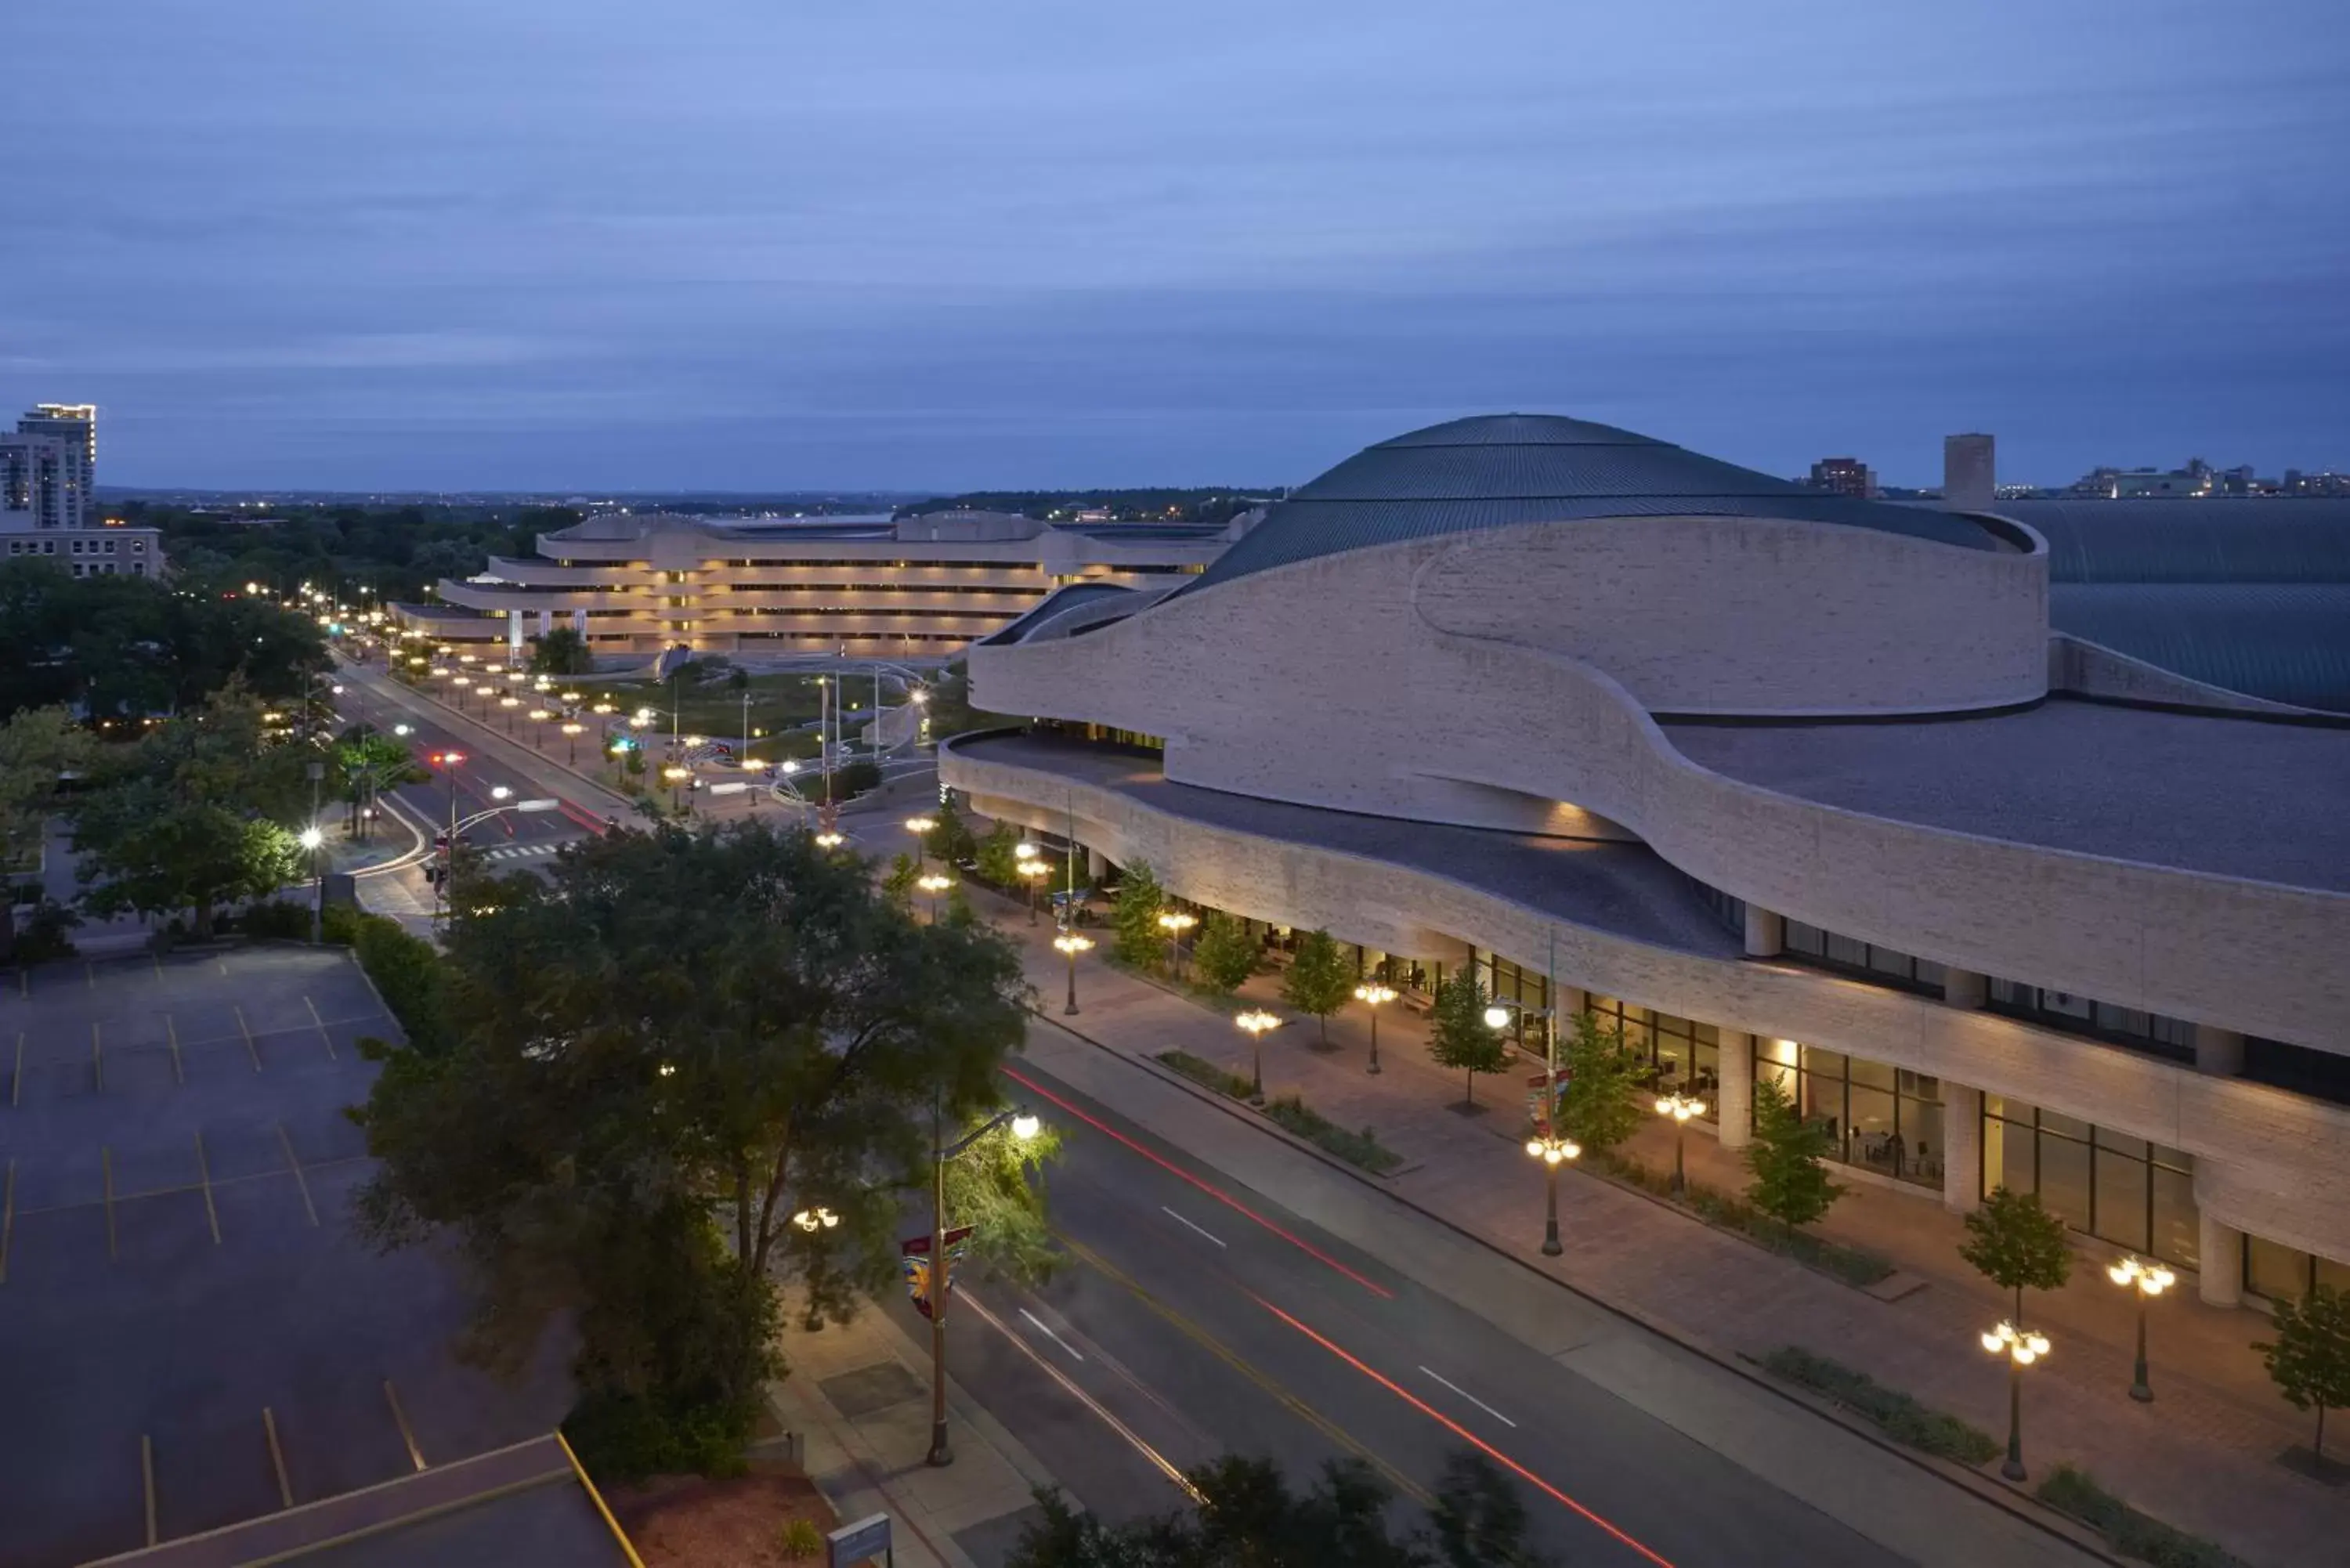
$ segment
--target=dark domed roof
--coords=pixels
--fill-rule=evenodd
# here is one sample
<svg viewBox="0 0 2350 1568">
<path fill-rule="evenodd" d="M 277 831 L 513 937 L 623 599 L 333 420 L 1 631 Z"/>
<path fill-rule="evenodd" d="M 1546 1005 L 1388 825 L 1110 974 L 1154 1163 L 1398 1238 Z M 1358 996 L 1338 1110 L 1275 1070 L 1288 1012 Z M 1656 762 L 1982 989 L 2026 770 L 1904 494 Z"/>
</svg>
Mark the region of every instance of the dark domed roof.
<svg viewBox="0 0 2350 1568">
<path fill-rule="evenodd" d="M 1614 427 L 1556 416 L 1508 414 L 1460 419 L 1372 445 L 1295 492 L 1205 573 L 1195 587 L 1341 551 L 1460 532 L 1549 520 L 1700 514 L 1792 518 L 1872 529 L 1967 548 L 1997 549 L 1991 534 L 1960 515 L 1829 494 Z"/>
</svg>

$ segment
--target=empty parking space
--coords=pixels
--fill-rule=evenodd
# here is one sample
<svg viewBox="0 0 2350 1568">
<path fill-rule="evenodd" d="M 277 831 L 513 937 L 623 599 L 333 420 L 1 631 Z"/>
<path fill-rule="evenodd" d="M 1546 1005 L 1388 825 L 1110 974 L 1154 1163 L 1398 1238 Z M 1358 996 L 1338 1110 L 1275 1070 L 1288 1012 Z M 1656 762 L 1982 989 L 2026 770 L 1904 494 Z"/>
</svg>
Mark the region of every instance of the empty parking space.
<svg viewBox="0 0 2350 1568">
<path fill-rule="evenodd" d="M 346 1108 L 362 1099 L 376 1070 L 357 1050 L 360 1037 L 397 1035 L 364 976 L 342 951 L 281 946 L 187 958 L 52 966 L 0 992 L 0 1568 L 69 1563 L 145 1543 L 151 1510 L 159 1539 L 172 1538 L 413 1472 L 416 1453 L 441 1463 L 548 1430 L 567 1403 L 558 1354 L 512 1386 L 455 1364 L 450 1347 L 467 1314 L 467 1295 L 442 1260 L 425 1251 L 380 1257 L 350 1231 L 350 1195 L 372 1168 Z"/>
</svg>

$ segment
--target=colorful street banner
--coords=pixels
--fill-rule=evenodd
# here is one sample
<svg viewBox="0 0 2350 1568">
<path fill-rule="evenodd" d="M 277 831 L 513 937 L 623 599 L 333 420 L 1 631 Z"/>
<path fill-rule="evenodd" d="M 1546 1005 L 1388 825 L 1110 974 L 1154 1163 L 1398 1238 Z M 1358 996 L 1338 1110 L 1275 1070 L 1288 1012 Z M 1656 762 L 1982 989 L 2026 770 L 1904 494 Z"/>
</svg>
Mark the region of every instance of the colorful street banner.
<svg viewBox="0 0 2350 1568">
<path fill-rule="evenodd" d="M 901 1241 L 901 1264 L 909 1293 L 914 1308 L 925 1318 L 931 1317 L 931 1236 L 922 1235 Z M 948 1283 L 951 1291 L 954 1285 L 953 1275 L 973 1228 L 965 1226 L 948 1231 L 944 1237 L 948 1260 Z"/>
<path fill-rule="evenodd" d="M 1544 1107 L 1544 1089 L 1548 1075 L 1535 1074 L 1529 1077 L 1525 1103 L 1528 1120 L 1537 1129 L 1546 1134 L 1553 1123 Z M 1558 1094 L 1562 1099 L 1572 1076 L 1563 1064 L 1556 1077 Z"/>
</svg>

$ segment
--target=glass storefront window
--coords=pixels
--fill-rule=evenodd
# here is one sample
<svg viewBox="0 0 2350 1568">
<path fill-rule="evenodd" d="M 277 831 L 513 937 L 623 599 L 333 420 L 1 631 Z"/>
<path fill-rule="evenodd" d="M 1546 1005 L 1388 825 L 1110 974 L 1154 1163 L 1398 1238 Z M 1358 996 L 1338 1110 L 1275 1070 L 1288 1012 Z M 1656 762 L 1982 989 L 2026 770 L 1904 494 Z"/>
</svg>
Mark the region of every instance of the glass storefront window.
<svg viewBox="0 0 2350 1568">
<path fill-rule="evenodd" d="M 1715 1106 L 1719 1085 L 1719 1030 L 1715 1027 L 1596 994 L 1586 997 L 1586 1005 L 1603 1033 L 1615 1031 L 1621 1038 L 1626 1050 L 1648 1064 L 1650 1082 L 1654 1087 L 1692 1093 L 1703 1099 L 1708 1108 L 1704 1119 L 1718 1120 Z"/>
<path fill-rule="evenodd" d="M 2069 1226 L 2121 1246 L 2190 1268 L 2198 1264 L 2199 1220 L 2193 1195 L 2191 1158 L 2183 1153 L 2018 1101 L 1988 1095 L 1984 1096 L 1982 1192 L 2004 1186 L 2018 1192 L 2033 1192 Z"/>
<path fill-rule="evenodd" d="M 1826 1125 L 1834 1139 L 1830 1158 L 1924 1186 L 1939 1186 L 1942 1179 L 1945 1147 L 1938 1080 L 1873 1061 L 1785 1041 L 1756 1039 L 1753 1069 L 1758 1078 L 1770 1077 L 1791 1095 L 1802 1117 Z"/>
</svg>

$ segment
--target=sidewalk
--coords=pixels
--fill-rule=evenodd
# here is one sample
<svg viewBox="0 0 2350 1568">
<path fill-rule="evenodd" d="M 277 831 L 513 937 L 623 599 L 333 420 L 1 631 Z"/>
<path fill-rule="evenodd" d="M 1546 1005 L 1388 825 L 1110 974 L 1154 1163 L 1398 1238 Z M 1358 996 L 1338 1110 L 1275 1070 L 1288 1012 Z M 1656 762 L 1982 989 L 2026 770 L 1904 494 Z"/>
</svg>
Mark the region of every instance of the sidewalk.
<svg viewBox="0 0 2350 1568">
<path fill-rule="evenodd" d="M 1295 1093 L 1341 1126 L 1370 1129 L 1408 1164 L 1378 1186 L 1589 1295 L 1698 1344 L 1751 1357 L 1793 1343 L 1841 1361 L 2004 1438 L 2005 1376 L 1976 1339 L 2011 1306 L 1956 1257 L 1961 1225 L 1937 1200 L 1853 1184 L 1818 1231 L 1877 1251 L 1927 1284 L 1896 1302 L 1880 1301 L 1596 1176 L 1571 1169 L 1561 1180 L 1562 1259 L 1540 1258 L 1544 1186 L 1523 1152 L 1524 1071 L 1478 1081 L 1483 1116 L 1461 1116 L 1461 1077 L 1428 1059 L 1424 1020 L 1390 1007 L 1380 1021 L 1381 1076 L 1366 1075 L 1367 1028 L 1357 1006 L 1329 1022 L 1330 1052 L 1316 1049 L 1316 1025 L 1302 1019 L 1268 1037 L 1263 1053 L 1267 1095 Z M 2341 1564 L 2350 1525 L 2350 1498 L 2278 1465 L 2276 1455 L 2308 1438 L 2308 1423 L 2276 1396 L 2249 1343 L 2266 1334 L 2263 1315 L 2204 1307 L 2189 1289 L 2154 1303 L 2149 1333 L 2154 1404 L 2129 1401 L 2134 1308 L 2102 1273 L 2108 1254 L 2091 1243 L 2066 1291 L 2028 1297 L 2025 1314 L 2056 1342 L 2025 1387 L 2025 1457 L 2035 1482 L 2064 1459 L 2085 1468 L 2114 1493 L 2174 1525 L 2219 1541 L 2254 1563 L 2291 1568 Z M 1249 1044 L 1223 1016 L 1160 986 L 1088 959 L 1079 964 L 1080 1016 L 1065 1021 L 1097 1044 L 1131 1057 L 1180 1049 L 1246 1075 Z M 1066 971 L 1045 925 L 1031 928 L 1016 907 L 975 894 L 1024 952 L 1028 974 L 1055 1022 Z M 1688 1145 L 1691 1179 L 1737 1191 L 1746 1180 L 1734 1154 L 1693 1133 Z M 1628 1147 L 1656 1168 L 1671 1159 L 1671 1133 L 1658 1125 Z M 1240 995 L 1279 1011 L 1277 976 L 1258 976 Z"/>
<path fill-rule="evenodd" d="M 1053 1486 L 1055 1480 L 1023 1445 L 949 1377 L 949 1429 L 955 1462 L 942 1469 L 925 1464 L 931 1435 L 931 1386 L 928 1359 L 885 1313 L 868 1304 L 847 1323 L 829 1323 L 817 1333 L 804 1330 L 797 1304 L 786 1303 L 781 1345 L 789 1375 L 769 1386 L 769 1400 L 785 1428 L 801 1436 L 806 1470 L 846 1523 L 883 1511 L 891 1514 L 899 1568 L 976 1568 L 972 1544 L 992 1562 L 1016 1539 L 1038 1488 Z M 957 1326 L 965 1334 L 982 1330 L 980 1323 L 966 1313 Z"/>
</svg>

